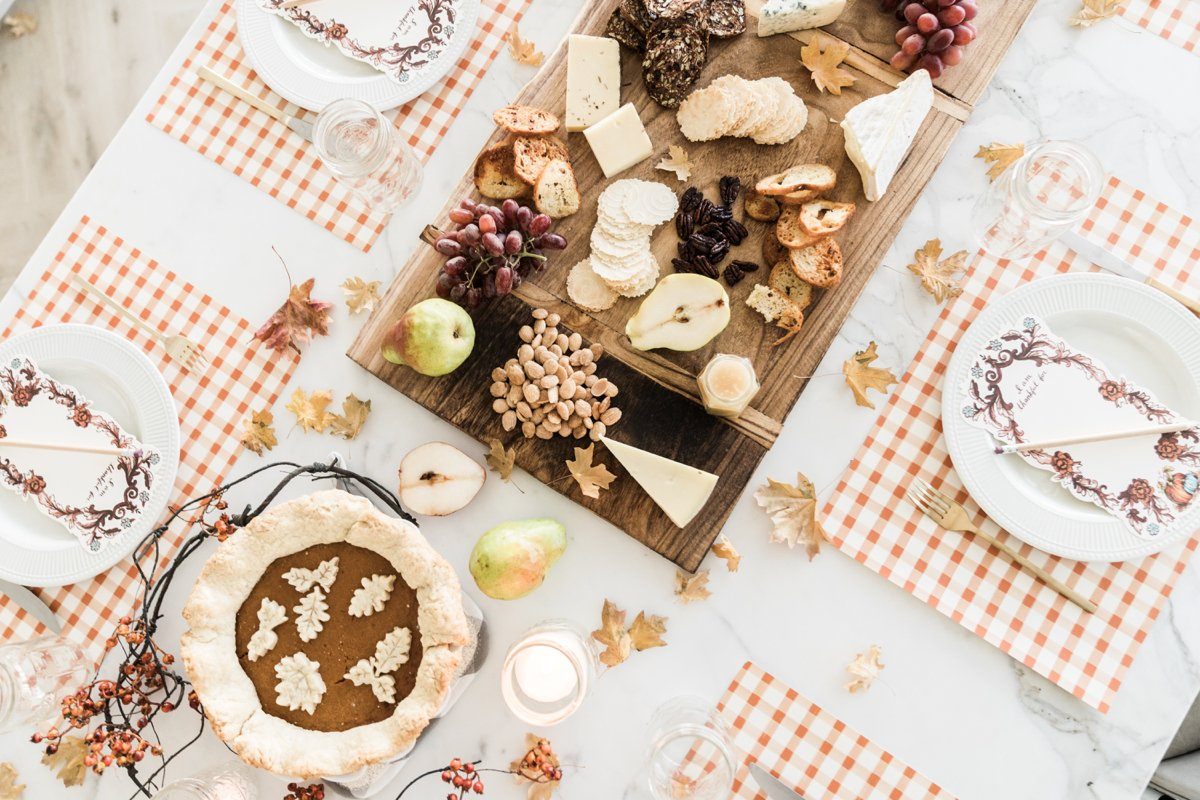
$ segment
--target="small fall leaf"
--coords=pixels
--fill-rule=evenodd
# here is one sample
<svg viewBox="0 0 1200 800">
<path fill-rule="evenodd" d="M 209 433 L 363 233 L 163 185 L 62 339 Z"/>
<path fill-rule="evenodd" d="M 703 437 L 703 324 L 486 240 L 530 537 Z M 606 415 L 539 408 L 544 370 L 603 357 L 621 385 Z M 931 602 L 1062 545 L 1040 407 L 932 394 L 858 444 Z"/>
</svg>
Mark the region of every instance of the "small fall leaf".
<svg viewBox="0 0 1200 800">
<path fill-rule="evenodd" d="M 330 432 L 347 440 L 352 440 L 358 436 L 371 410 L 371 400 L 363 401 L 351 393 L 343 400 L 342 409 L 342 414 L 333 414 L 329 416 Z"/>
<path fill-rule="evenodd" d="M 592 464 L 595 444 L 591 444 L 586 449 L 578 447 L 574 448 L 575 459 L 565 461 L 572 477 L 578 484 L 583 495 L 592 498 L 598 498 L 600 490 L 606 489 L 616 476 L 603 464 Z"/>
<path fill-rule="evenodd" d="M 677 570 L 676 578 L 675 595 L 685 604 L 706 599 L 711 596 L 711 591 L 706 588 L 710 575 L 709 570 L 702 570 L 693 575 Z"/>
<path fill-rule="evenodd" d="M 61 737 L 57 742 L 58 748 L 54 754 L 44 754 L 41 759 L 43 764 L 55 772 L 58 779 L 67 787 L 82 785 L 89 768 L 83 763 L 88 751 L 88 746 L 82 736 Z"/>
<path fill-rule="evenodd" d="M 737 572 L 740 565 L 741 556 L 726 536 L 722 533 L 711 547 L 713 554 L 719 558 L 725 560 L 727 568 L 729 572 Z"/>
<path fill-rule="evenodd" d="M 277 443 L 276 433 L 273 427 L 273 414 L 268 408 L 260 411 L 254 411 L 244 421 L 244 428 L 240 443 L 247 449 L 259 455 L 263 455 L 264 450 L 271 450 Z"/>
<path fill-rule="evenodd" d="M 296 424 L 305 432 L 311 431 L 319 433 L 323 432 L 329 425 L 333 416 L 327 409 L 332 400 L 332 392 L 328 390 L 314 392 L 307 396 L 302 389 L 297 388 L 285 408 L 293 413 L 296 417 Z"/>
<path fill-rule="evenodd" d="M 687 800 L 696 796 L 697 792 L 697 780 L 684 775 L 680 770 L 676 770 L 672 775 L 670 781 L 670 797 L 674 800 Z"/>
<path fill-rule="evenodd" d="M 19 11 L 4 16 L 2 22 L 6 33 L 13 38 L 19 38 L 33 33 L 37 30 L 38 24 L 37 20 L 32 13 L 25 11 Z"/>
<path fill-rule="evenodd" d="M 856 79 L 852 74 L 840 67 L 849 53 L 850 45 L 828 37 L 815 36 L 801 48 L 801 63 L 810 70 L 814 82 L 820 91 L 826 91 L 834 95 L 840 95 L 842 88 L 852 85 Z M 827 39 L 822 50 L 822 38 Z"/>
<path fill-rule="evenodd" d="M 1013 144 L 1005 144 L 993 142 L 987 145 L 981 145 L 974 157 L 984 161 L 990 165 L 986 174 L 990 182 L 994 181 L 1013 163 L 1022 157 L 1026 151 L 1023 143 Z"/>
<path fill-rule="evenodd" d="M 1087 28 L 1100 21 L 1114 17 L 1119 14 L 1126 0 L 1082 0 L 1081 7 L 1075 14 L 1068 19 L 1068 24 L 1075 27 Z"/>
<path fill-rule="evenodd" d="M 966 267 L 967 251 L 963 249 L 939 261 L 943 252 L 940 240 L 935 238 L 927 241 L 923 248 L 914 252 L 914 262 L 907 267 L 909 271 L 920 278 L 922 288 L 927 291 L 939 304 L 958 296 L 962 293 L 961 281 Z"/>
<path fill-rule="evenodd" d="M 599 657 L 602 664 L 611 667 L 621 664 L 627 659 L 631 651 L 632 639 L 625 625 L 626 613 L 606 598 L 602 611 L 601 627 L 591 633 L 591 638 L 605 646 Z"/>
<path fill-rule="evenodd" d="M 514 60 L 521 64 L 532 66 L 540 66 L 545 58 L 545 54 L 537 50 L 534 42 L 523 39 L 520 34 L 518 25 L 515 24 L 507 36 L 510 53 Z"/>
<path fill-rule="evenodd" d="M 853 676 L 851 680 L 845 684 L 845 688 L 852 693 L 864 691 L 870 687 L 885 665 L 880 660 L 881 650 L 878 646 L 872 645 L 867 652 L 857 654 L 854 659 L 846 668 L 848 673 Z"/>
<path fill-rule="evenodd" d="M 327 335 L 332 303 L 312 299 L 310 295 L 316 280 L 311 278 L 301 284 L 291 286 L 288 297 L 283 304 L 253 336 L 274 350 L 280 351 L 290 348 L 300 353 L 299 345 L 310 340 L 316 335 Z"/>
<path fill-rule="evenodd" d="M 526 750 L 522 757 L 510 763 L 509 771 L 513 773 L 518 784 L 529 782 L 527 800 L 550 800 L 560 781 L 562 772 L 559 759 L 549 740 L 527 732 L 525 739 Z M 552 771 L 547 772 L 547 766 Z"/>
<path fill-rule="evenodd" d="M 666 631 L 666 618 L 654 615 L 647 616 L 644 612 L 640 612 L 628 630 L 632 645 L 635 650 L 640 652 L 645 650 L 663 646 L 667 644 L 662 638 Z"/>
<path fill-rule="evenodd" d="M 827 536 L 816 516 L 817 500 L 814 486 L 804 474 L 798 472 L 795 485 L 791 485 L 769 478 L 767 485 L 759 488 L 754 495 L 756 502 L 766 511 L 773 524 L 770 542 L 785 543 L 792 549 L 800 542 L 805 543 L 807 556 L 811 560 L 819 553 L 821 542 Z"/>
<path fill-rule="evenodd" d="M 673 172 L 679 181 L 686 182 L 690 177 L 694 166 L 690 160 L 689 155 L 683 147 L 678 145 L 669 145 L 668 150 L 668 155 L 663 157 L 657 165 L 656 169 Z"/>
<path fill-rule="evenodd" d="M 874 404 L 867 398 L 866 389 L 872 388 L 886 395 L 889 386 L 898 383 L 896 376 L 889 370 L 871 366 L 878 356 L 876 351 L 877 345 L 873 340 L 866 350 L 858 352 L 843 363 L 843 371 L 846 383 L 851 388 L 857 405 L 875 409 Z"/>
<path fill-rule="evenodd" d="M 485 458 L 487 465 L 497 472 L 503 480 L 508 481 L 514 468 L 515 460 L 515 448 L 505 449 L 501 441 L 493 438 L 489 442 L 489 451 Z"/>
<path fill-rule="evenodd" d="M 347 306 L 351 314 L 357 314 L 363 311 L 370 311 L 374 308 L 380 297 L 379 293 L 380 281 L 376 280 L 368 282 L 357 275 L 349 278 L 340 285 L 344 292 Z"/>
<path fill-rule="evenodd" d="M 19 776 L 17 771 L 11 763 L 0 763 L 0 800 L 20 800 L 25 788 L 25 784 L 18 784 L 17 780 Z"/>
</svg>

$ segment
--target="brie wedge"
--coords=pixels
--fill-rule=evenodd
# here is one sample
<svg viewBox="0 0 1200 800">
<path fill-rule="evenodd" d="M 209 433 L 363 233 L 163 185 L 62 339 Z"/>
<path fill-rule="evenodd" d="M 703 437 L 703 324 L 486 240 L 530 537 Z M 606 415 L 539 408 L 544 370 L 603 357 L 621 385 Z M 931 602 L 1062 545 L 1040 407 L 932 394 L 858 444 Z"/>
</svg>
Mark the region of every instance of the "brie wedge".
<svg viewBox="0 0 1200 800">
<path fill-rule="evenodd" d="M 866 197 L 870 201 L 876 201 L 883 195 L 899 168 L 933 102 L 933 89 L 929 73 L 920 69 L 900 83 L 892 92 L 867 99 L 850 109 L 841 124 L 845 132 L 845 149 L 861 174 Z"/>
<path fill-rule="evenodd" d="M 718 476 L 602 436 L 603 443 L 633 478 L 662 509 L 676 526 L 685 528 L 706 503 L 717 483 Z"/>
<path fill-rule="evenodd" d="M 846 0 L 766 0 L 761 9 L 758 24 L 758 35 L 762 37 L 783 33 L 825 26 L 836 20 L 842 13 L 846 5 Z"/>
</svg>

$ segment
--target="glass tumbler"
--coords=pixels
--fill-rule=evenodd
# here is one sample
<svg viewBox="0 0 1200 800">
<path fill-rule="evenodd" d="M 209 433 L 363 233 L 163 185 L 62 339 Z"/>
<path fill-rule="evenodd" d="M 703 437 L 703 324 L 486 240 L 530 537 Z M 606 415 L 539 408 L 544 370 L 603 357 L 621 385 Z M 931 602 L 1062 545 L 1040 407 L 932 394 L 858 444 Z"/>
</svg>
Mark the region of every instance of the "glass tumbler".
<svg viewBox="0 0 1200 800">
<path fill-rule="evenodd" d="M 728 800 L 737 766 L 728 729 L 712 705 L 698 697 L 684 696 L 672 699 L 657 709 L 650 721 L 647 777 L 651 793 L 656 800 Z"/>
<path fill-rule="evenodd" d="M 256 800 L 258 794 L 251 778 L 250 771 L 241 763 L 230 763 L 210 769 L 193 776 L 173 781 L 162 788 L 151 800 Z"/>
<path fill-rule="evenodd" d="M 0 732 L 24 728 L 43 731 L 58 719 L 61 700 L 89 681 L 93 666 L 80 646 L 60 635 L 48 634 L 26 641 L 0 645 Z"/>
<path fill-rule="evenodd" d="M 401 140 L 401 134 L 378 110 L 364 101 L 348 98 L 332 101 L 319 112 L 314 125 L 314 145 L 319 156 L 338 181 L 376 210 L 390 212 L 407 202 L 419 189 L 422 179 L 422 166 L 411 147 Z"/>
<path fill-rule="evenodd" d="M 972 226 L 981 249 L 995 258 L 1022 259 L 1034 255 L 1077 224 L 1095 204 L 1104 183 L 1103 168 L 1096 156 L 1080 144 L 1066 141 L 1052 141 L 1038 144 L 1001 174 L 977 202 L 973 211 Z"/>
<path fill-rule="evenodd" d="M 548 620 L 536 625 L 519 638 L 508 650 L 501 672 L 501 692 L 507 706 L 514 715 L 530 725 L 551 726 L 564 721 L 578 709 L 586 697 L 598 669 L 595 654 L 584 631 L 573 623 L 563 620 Z"/>
</svg>

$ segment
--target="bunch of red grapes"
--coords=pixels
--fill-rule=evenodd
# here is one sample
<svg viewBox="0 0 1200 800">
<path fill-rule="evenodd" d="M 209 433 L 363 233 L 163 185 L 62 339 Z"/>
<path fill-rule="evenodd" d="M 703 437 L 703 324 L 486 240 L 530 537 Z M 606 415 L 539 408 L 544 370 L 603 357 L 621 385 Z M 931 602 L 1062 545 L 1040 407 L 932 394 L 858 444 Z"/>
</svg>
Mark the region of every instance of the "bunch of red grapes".
<svg viewBox="0 0 1200 800">
<path fill-rule="evenodd" d="M 972 21 L 978 13 L 977 0 L 880 0 L 881 10 L 895 15 L 904 25 L 896 34 L 895 40 L 900 49 L 891 59 L 891 65 L 902 72 L 925 68 L 934 79 L 941 76 L 945 68 L 959 64 L 963 57 L 963 50 L 978 34 Z"/>
<path fill-rule="evenodd" d="M 562 250 L 568 243 L 562 235 L 550 232 L 552 218 L 508 198 L 498 207 L 465 198 L 449 214 L 450 220 L 459 226 L 456 230 L 442 232 L 434 245 L 436 250 L 447 258 L 437 278 L 436 291 L 439 297 L 450 300 L 472 311 L 478 309 L 488 300 L 510 293 L 534 270 L 541 269 L 545 261 L 544 250 Z"/>
</svg>

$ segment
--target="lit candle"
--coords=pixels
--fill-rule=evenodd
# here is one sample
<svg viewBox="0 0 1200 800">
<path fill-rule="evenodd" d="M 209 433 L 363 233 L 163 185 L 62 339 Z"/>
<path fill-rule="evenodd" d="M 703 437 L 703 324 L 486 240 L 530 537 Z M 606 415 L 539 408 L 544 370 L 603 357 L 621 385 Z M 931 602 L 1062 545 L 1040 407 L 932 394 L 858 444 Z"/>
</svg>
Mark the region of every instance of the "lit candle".
<svg viewBox="0 0 1200 800">
<path fill-rule="evenodd" d="M 554 703 L 562 700 L 575 692 L 578 682 L 575 669 L 570 660 L 565 654 L 551 645 L 535 644 L 524 649 L 517 654 L 514 663 L 514 672 L 516 680 L 522 691 L 534 701 L 545 703 Z"/>
</svg>

